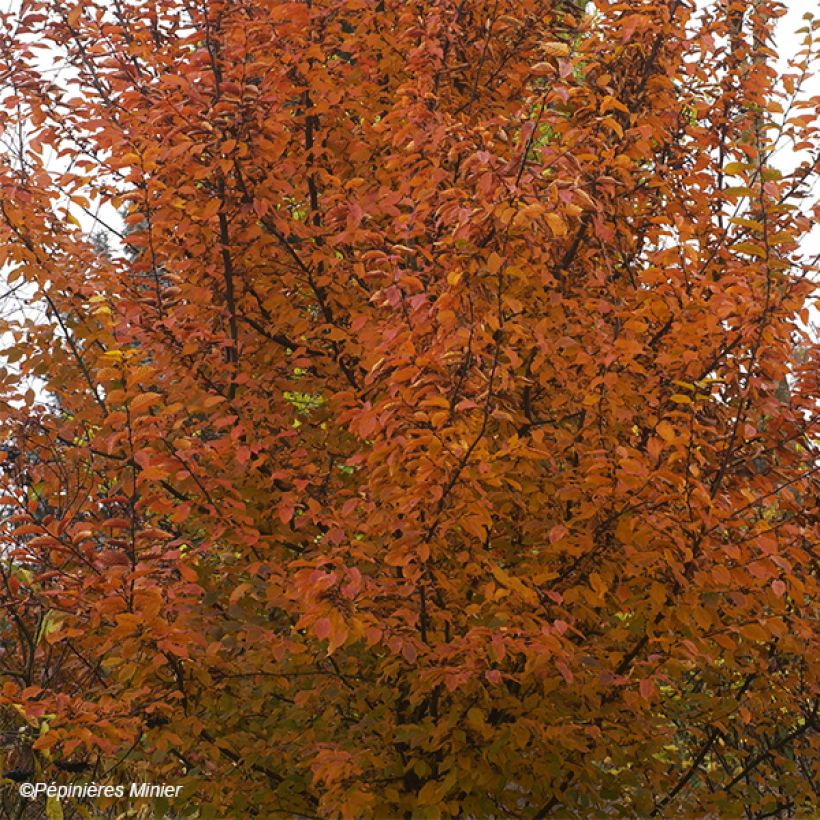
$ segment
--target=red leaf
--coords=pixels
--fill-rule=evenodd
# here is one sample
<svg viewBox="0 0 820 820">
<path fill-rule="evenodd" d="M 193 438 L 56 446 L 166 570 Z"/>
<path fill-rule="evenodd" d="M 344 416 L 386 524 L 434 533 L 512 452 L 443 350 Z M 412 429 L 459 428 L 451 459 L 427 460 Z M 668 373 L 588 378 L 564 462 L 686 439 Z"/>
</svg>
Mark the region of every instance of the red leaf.
<svg viewBox="0 0 820 820">
<path fill-rule="evenodd" d="M 330 635 L 331 629 L 331 624 L 330 619 L 326 617 L 321 617 L 314 624 L 314 633 L 320 640 L 324 640 Z"/>
</svg>

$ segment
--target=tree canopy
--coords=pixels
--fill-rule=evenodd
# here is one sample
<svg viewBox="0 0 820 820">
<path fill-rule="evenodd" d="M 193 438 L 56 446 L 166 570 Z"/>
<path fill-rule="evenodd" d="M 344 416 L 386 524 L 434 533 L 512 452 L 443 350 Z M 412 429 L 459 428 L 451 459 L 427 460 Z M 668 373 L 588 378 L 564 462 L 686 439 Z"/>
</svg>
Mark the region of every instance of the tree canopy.
<svg viewBox="0 0 820 820">
<path fill-rule="evenodd" d="M 151 817 L 420 817 L 764 816 L 809 813 L 817 800 L 818 345 L 808 325 L 818 263 L 803 248 L 816 215 L 818 99 L 805 92 L 819 24 L 807 19 L 801 48 L 778 73 L 772 35 L 784 2 L 481 0 L 25 0 L 0 23 L 0 120 L 8 145 L 0 160 L 0 258 L 8 288 L 1 326 L 0 712 L 7 778 L 115 781 L 130 779 L 184 784 L 180 798 L 128 802 Z M 0 795 L 10 817 L 32 812 L 7 779 Z M 88 804 L 49 801 L 49 816 L 88 816 Z M 100 797 L 93 810 L 122 813 L 124 801 Z"/>
</svg>

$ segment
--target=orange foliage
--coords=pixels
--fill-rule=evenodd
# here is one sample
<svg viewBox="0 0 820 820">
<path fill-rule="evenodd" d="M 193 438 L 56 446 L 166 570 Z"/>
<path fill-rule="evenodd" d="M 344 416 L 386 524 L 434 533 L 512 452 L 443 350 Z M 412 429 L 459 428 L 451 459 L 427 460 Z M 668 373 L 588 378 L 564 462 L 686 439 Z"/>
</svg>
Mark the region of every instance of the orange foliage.
<svg viewBox="0 0 820 820">
<path fill-rule="evenodd" d="M 85 761 L 98 779 L 184 783 L 178 816 L 462 816 L 733 815 L 809 811 L 815 798 L 818 714 L 816 612 L 818 347 L 806 329 L 815 263 L 799 250 L 813 220 L 806 195 L 817 174 L 817 103 L 799 88 L 808 50 L 778 79 L 770 35 L 784 4 L 639 0 L 591 4 L 537 0 L 71 0 L 30 0 L 3 21 L 0 122 L 20 143 L 0 164 L 0 261 L 28 307 L 4 313 L 0 416 L 3 432 L 2 692 L 8 765 L 50 780 L 57 765 Z M 122 211 L 126 228 L 106 254 L 80 230 L 83 214 L 113 211 Z M 787 168 L 773 148 L 791 140 L 804 152 Z M 168 803 L 141 801 L 159 816 Z"/>
</svg>

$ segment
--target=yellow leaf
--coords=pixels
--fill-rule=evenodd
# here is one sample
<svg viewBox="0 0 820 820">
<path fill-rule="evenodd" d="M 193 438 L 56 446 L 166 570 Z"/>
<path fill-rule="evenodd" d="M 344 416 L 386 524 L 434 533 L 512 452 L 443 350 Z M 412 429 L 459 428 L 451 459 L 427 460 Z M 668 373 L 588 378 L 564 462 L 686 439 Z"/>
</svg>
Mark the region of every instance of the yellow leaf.
<svg viewBox="0 0 820 820">
<path fill-rule="evenodd" d="M 64 820 L 64 815 L 61 805 L 57 797 L 52 795 L 47 797 L 46 806 L 46 820 Z"/>
<path fill-rule="evenodd" d="M 480 708 L 472 707 L 466 712 L 467 721 L 471 724 L 481 726 L 485 723 L 484 714 Z"/>
<path fill-rule="evenodd" d="M 776 246 L 797 241 L 794 235 L 788 232 L 778 232 L 778 233 L 771 235 L 768 240 L 770 245 Z"/>
<path fill-rule="evenodd" d="M 756 230 L 763 230 L 763 224 L 761 222 L 743 217 L 733 217 L 728 221 L 732 224 Z"/>
<path fill-rule="evenodd" d="M 733 250 L 759 258 L 766 257 L 766 252 L 764 248 L 752 242 L 741 242 L 733 245 Z"/>
</svg>

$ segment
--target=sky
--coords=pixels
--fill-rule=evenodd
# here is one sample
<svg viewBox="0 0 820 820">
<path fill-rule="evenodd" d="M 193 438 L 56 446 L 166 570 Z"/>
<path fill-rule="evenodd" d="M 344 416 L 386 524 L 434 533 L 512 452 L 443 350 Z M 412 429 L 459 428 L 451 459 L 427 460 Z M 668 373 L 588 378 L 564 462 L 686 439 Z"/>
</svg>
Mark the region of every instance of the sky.
<svg viewBox="0 0 820 820">
<path fill-rule="evenodd" d="M 820 16 L 820 0 L 787 0 L 788 12 L 780 21 L 777 27 L 775 48 L 779 55 L 778 68 L 781 72 L 786 70 L 788 57 L 796 53 L 801 47 L 802 39 L 805 35 L 796 33 L 799 29 L 808 24 L 803 15 Z M 803 241 L 801 249 L 808 256 L 820 254 L 820 226 L 816 225 L 813 230 Z M 810 331 L 815 338 L 820 337 L 820 301 L 816 301 L 811 307 L 810 320 Z M 778 154 L 778 161 L 784 163 L 786 168 L 792 165 L 800 159 L 789 148 L 785 148 Z M 814 95 L 820 95 L 820 76 L 816 75 L 809 80 L 807 91 Z M 815 187 L 813 199 L 817 201 L 818 191 Z M 820 72 L 820 63 L 815 70 Z M 820 38 L 820 31 L 816 34 Z"/>
</svg>

